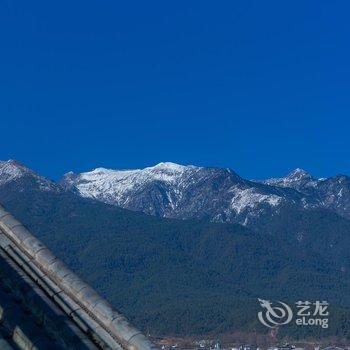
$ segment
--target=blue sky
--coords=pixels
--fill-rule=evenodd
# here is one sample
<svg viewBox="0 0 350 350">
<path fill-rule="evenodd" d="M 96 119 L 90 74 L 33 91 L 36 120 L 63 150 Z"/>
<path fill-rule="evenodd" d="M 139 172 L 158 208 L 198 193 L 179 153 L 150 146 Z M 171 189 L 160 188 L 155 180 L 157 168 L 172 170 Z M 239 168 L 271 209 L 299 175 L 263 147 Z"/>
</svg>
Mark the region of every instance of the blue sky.
<svg viewBox="0 0 350 350">
<path fill-rule="evenodd" d="M 0 159 L 15 158 L 50 178 L 57 178 L 69 170 L 82 171 L 101 166 L 116 168 L 136 168 L 167 161 L 189 164 L 230 167 L 246 178 L 260 178 L 282 175 L 296 167 L 302 167 L 319 177 L 343 173 L 350 174 L 350 117 L 350 51 L 349 2 L 345 1 L 126 1 L 23 1 L 3 0 L 0 5 L 0 99 Z"/>
</svg>

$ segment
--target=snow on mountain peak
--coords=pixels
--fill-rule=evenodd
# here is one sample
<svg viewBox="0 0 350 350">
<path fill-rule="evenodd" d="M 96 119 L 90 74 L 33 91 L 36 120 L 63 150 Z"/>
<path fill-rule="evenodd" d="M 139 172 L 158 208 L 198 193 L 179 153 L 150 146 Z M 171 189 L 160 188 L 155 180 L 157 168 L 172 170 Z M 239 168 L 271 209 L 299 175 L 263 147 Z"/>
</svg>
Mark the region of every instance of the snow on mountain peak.
<svg viewBox="0 0 350 350">
<path fill-rule="evenodd" d="M 15 180 L 27 173 L 32 173 L 32 171 L 27 168 L 17 161 L 11 159 L 7 161 L 0 161 L 0 185 L 4 184 L 11 181 Z"/>
<path fill-rule="evenodd" d="M 183 167 L 184 166 L 171 162 L 161 162 L 157 164 L 153 167 L 156 168 L 175 168 L 175 169 Z"/>
<path fill-rule="evenodd" d="M 63 184 L 66 188 L 75 187 L 82 196 L 99 199 L 108 203 L 122 205 L 129 199 L 128 195 L 131 191 L 139 189 L 146 185 L 157 181 L 164 184 L 174 184 L 179 182 L 179 178 L 189 171 L 197 168 L 192 166 L 185 166 L 169 162 L 163 162 L 154 166 L 141 169 L 131 169 L 117 170 L 100 167 L 89 172 L 85 172 L 78 175 L 72 174 L 66 174 L 63 179 Z"/>
<path fill-rule="evenodd" d="M 191 166 L 193 165 L 186 166 L 170 162 L 162 162 L 153 166 L 142 169 L 110 169 L 102 167 L 95 168 L 95 169 L 89 172 L 81 173 L 88 176 L 91 175 L 108 175 L 118 177 L 123 177 L 131 175 L 134 175 L 138 173 L 143 173 L 145 174 L 166 172 L 167 173 L 181 173 L 189 169 L 194 169 L 199 167 Z M 65 175 L 72 173 L 71 172 Z"/>
<path fill-rule="evenodd" d="M 3 185 L 7 183 L 15 181 L 18 179 L 27 175 L 35 179 L 35 180 L 42 190 L 57 190 L 57 185 L 47 179 L 36 174 L 36 173 L 19 162 L 11 159 L 6 161 L 0 161 L 0 185 Z"/>
<path fill-rule="evenodd" d="M 157 164 L 154 166 L 150 168 L 152 168 L 156 170 L 158 169 L 161 170 L 165 170 L 177 172 L 181 172 L 189 168 L 197 168 L 191 165 L 187 166 L 186 166 L 178 164 L 171 162 L 161 162 Z"/>
<path fill-rule="evenodd" d="M 245 209 L 254 210 L 258 208 L 274 207 L 281 203 L 283 197 L 255 187 L 254 184 L 247 182 L 242 179 L 230 169 L 197 167 L 192 165 L 182 165 L 170 162 L 163 162 L 143 169 L 127 170 L 115 170 L 103 168 L 97 168 L 89 172 L 78 174 L 66 174 L 62 182 L 63 186 L 78 192 L 81 196 L 96 199 L 106 203 L 117 205 L 128 209 L 139 210 L 149 214 L 170 217 L 186 217 L 206 215 L 207 211 L 211 211 L 216 220 L 225 220 L 229 217 L 243 213 Z"/>
<path fill-rule="evenodd" d="M 307 178 L 311 178 L 311 175 L 307 172 L 304 170 L 300 168 L 297 168 L 291 172 L 287 175 L 287 178 L 292 179 L 295 181 L 302 180 L 300 179 Z"/>
<path fill-rule="evenodd" d="M 199 167 L 191 165 L 182 165 L 170 162 L 164 162 L 142 169 L 133 169 L 117 170 L 100 167 L 90 171 L 77 174 L 70 172 L 66 173 L 61 181 L 60 186 L 49 180 L 40 176 L 17 161 L 0 161 L 0 185 L 14 183 L 20 186 L 34 186 L 46 191 L 60 191 L 64 188 L 84 197 L 91 198 L 128 209 L 139 211 L 152 215 L 181 218 L 208 217 L 215 221 L 228 221 L 241 220 L 246 223 L 244 215 L 251 217 L 265 213 L 270 210 L 278 210 L 278 206 L 288 203 L 306 208 L 317 207 L 330 207 L 343 215 L 349 215 L 350 178 L 343 176 L 336 176 L 332 178 L 321 180 L 315 179 L 303 169 L 297 168 L 284 177 L 271 179 L 263 181 L 250 181 L 240 178 L 236 173 L 229 169 L 209 167 Z M 270 185 L 265 186 L 260 183 Z"/>
<path fill-rule="evenodd" d="M 282 187 L 286 187 L 299 188 L 299 186 L 307 185 L 308 186 L 314 186 L 317 181 L 310 174 L 304 170 L 300 168 L 296 168 L 296 169 L 290 172 L 287 176 L 279 178 L 273 178 L 261 181 L 258 181 L 269 185 Z"/>
</svg>

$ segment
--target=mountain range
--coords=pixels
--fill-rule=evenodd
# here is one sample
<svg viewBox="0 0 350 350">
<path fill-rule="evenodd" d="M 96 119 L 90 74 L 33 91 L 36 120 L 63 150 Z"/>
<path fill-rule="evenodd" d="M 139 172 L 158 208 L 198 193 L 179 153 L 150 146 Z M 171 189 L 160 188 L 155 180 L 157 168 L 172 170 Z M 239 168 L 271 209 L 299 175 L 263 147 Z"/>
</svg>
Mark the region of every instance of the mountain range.
<svg viewBox="0 0 350 350">
<path fill-rule="evenodd" d="M 114 170 L 102 168 L 97 168 L 89 172 L 77 174 L 70 172 L 64 175 L 57 184 L 37 174 L 16 161 L 10 160 L 0 162 L 0 186 L 8 182 L 13 181 L 25 175 L 30 175 L 36 180 L 42 190 L 70 191 L 82 197 L 94 199 L 123 208 L 160 217 L 184 219 L 196 218 L 201 219 L 207 219 L 214 222 L 236 222 L 247 225 L 255 219 L 266 214 L 272 215 L 278 213 L 281 208 L 292 205 L 303 209 L 320 208 L 329 210 L 345 218 L 350 218 L 350 177 L 343 175 L 338 175 L 328 178 L 316 179 L 302 169 L 296 169 L 285 177 L 262 180 L 247 180 L 242 178 L 231 169 L 191 166 L 185 166 L 167 162 L 143 169 L 129 170 Z"/>
<path fill-rule="evenodd" d="M 297 206 L 301 208 L 321 208 L 329 210 L 350 219 L 350 177 L 339 175 L 325 179 L 316 179 L 302 169 L 296 169 L 285 177 L 260 181 L 250 181 L 242 178 L 231 169 L 211 168 L 192 166 L 185 166 L 167 162 L 143 169 L 131 170 L 113 170 L 102 168 L 98 168 L 92 171 L 79 174 L 70 172 L 64 175 L 60 182 L 63 187 L 84 197 L 96 199 L 106 203 L 156 216 L 181 219 L 196 218 L 203 218 L 216 222 L 238 222 L 247 225 L 261 215 L 278 213 L 281 207 L 288 205 Z"/>
<path fill-rule="evenodd" d="M 299 168 L 283 178 L 255 181 L 243 179 L 232 170 L 161 163 L 155 166 L 139 170 L 111 170 L 100 168 L 81 174 L 68 173 L 58 182 L 48 180 L 18 162 L 11 160 L 0 162 L 0 201 L 52 250 L 140 327 L 159 335 L 182 334 L 203 334 L 241 330 L 267 331 L 256 320 L 257 298 L 275 299 L 293 302 L 297 300 L 327 300 L 333 304 L 333 325 L 327 330 L 307 329 L 318 336 L 350 336 L 350 262 L 349 177 L 341 175 L 326 179 L 316 179 Z M 290 334 L 302 336 L 302 329 L 292 329 Z"/>
</svg>

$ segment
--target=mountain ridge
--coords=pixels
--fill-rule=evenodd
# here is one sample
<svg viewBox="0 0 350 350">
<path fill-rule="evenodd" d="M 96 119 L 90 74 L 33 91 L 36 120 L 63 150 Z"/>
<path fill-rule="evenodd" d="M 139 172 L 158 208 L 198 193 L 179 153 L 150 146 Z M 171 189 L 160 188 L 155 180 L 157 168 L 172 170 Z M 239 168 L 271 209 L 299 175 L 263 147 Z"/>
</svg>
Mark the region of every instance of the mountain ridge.
<svg viewBox="0 0 350 350">
<path fill-rule="evenodd" d="M 76 174 L 72 172 L 67 173 L 56 183 L 37 174 L 17 161 L 11 160 L 0 162 L 0 185 L 10 181 L 15 181 L 21 176 L 30 176 L 40 185 L 43 190 L 70 191 L 78 195 L 146 214 L 162 217 L 184 219 L 207 219 L 214 222 L 235 222 L 247 225 L 253 224 L 257 218 L 267 215 L 277 215 L 280 209 L 286 206 L 298 206 L 305 209 L 310 208 L 323 208 L 328 209 L 346 218 L 350 218 L 350 178 L 345 175 L 338 175 L 323 179 L 317 179 L 302 169 L 298 168 L 281 178 L 273 178 L 265 180 L 248 180 L 240 177 L 233 169 L 213 167 L 202 167 L 191 165 L 181 165 L 170 162 L 163 162 L 156 165 L 142 169 L 127 169 L 121 170 L 98 167 L 91 171 Z"/>
<path fill-rule="evenodd" d="M 331 177 L 327 179 L 317 179 L 302 169 L 297 168 L 284 177 L 264 180 L 246 180 L 230 169 L 210 167 L 185 166 L 168 162 L 143 169 L 127 170 L 116 170 L 101 168 L 97 168 L 91 171 L 62 177 L 60 182 L 66 189 L 74 191 L 84 197 L 92 198 L 111 204 L 157 216 L 181 218 L 208 218 L 212 221 L 248 223 L 252 216 L 270 214 L 276 211 L 280 205 L 287 203 L 307 208 L 326 208 L 348 218 L 350 217 L 350 185 L 346 182 L 350 179 L 345 175 Z M 335 197 L 342 187 L 335 184 L 339 179 L 343 179 L 345 196 L 341 201 L 337 201 Z M 204 200 L 200 192 L 210 199 L 210 203 Z M 199 205 L 193 206 L 194 200 Z"/>
</svg>

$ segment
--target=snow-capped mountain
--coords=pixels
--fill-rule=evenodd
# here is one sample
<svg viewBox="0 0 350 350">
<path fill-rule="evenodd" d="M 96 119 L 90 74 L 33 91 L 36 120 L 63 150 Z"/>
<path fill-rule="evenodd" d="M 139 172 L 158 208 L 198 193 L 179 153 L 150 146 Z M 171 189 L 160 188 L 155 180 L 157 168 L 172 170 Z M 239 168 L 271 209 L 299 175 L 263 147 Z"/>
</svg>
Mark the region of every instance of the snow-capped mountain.
<svg viewBox="0 0 350 350">
<path fill-rule="evenodd" d="M 65 174 L 61 183 L 65 188 L 70 189 L 75 188 L 81 196 L 97 199 L 110 204 L 115 204 L 119 206 L 127 206 L 128 202 L 132 201 L 131 195 L 136 194 L 149 185 L 156 183 L 169 188 L 168 198 L 170 206 L 176 201 L 179 193 L 174 189 L 183 187 L 194 173 L 198 172 L 202 168 L 191 166 L 183 166 L 172 163 L 161 163 L 155 166 L 143 169 L 127 170 L 114 170 L 102 168 L 97 168 L 91 172 L 87 172 L 77 175 L 71 172 Z"/>
<path fill-rule="evenodd" d="M 2 185 L 15 180 L 23 176 L 28 173 L 32 173 L 31 172 L 30 170 L 26 168 L 18 162 L 13 160 L 9 160 L 7 161 L 0 161 L 0 185 Z"/>
<path fill-rule="evenodd" d="M 293 188 L 298 190 L 304 187 L 314 187 L 317 182 L 317 180 L 312 177 L 309 173 L 302 169 L 298 168 L 293 171 L 289 173 L 286 177 L 279 178 L 275 178 L 259 181 L 261 182 L 269 185 L 283 187 L 288 187 Z"/>
<path fill-rule="evenodd" d="M 262 217 L 278 215 L 284 209 L 292 206 L 302 209 L 322 208 L 330 210 L 346 218 L 350 218 L 350 177 L 340 175 L 325 179 L 316 179 L 302 169 L 296 169 L 285 177 L 258 181 L 251 181 L 243 179 L 232 170 L 228 169 L 208 167 L 187 166 L 166 162 L 142 169 L 130 170 L 115 170 L 100 168 L 79 174 L 67 173 L 58 184 L 39 175 L 14 160 L 0 162 L 0 187 L 16 185 L 17 190 L 35 188 L 42 191 L 69 192 L 74 193 L 80 197 L 88 198 L 127 209 L 161 217 L 184 219 L 196 218 L 219 222 L 236 222 L 248 225 L 253 225 Z"/>
<path fill-rule="evenodd" d="M 32 186 L 37 186 L 40 190 L 47 191 L 59 191 L 59 186 L 53 182 L 39 175 L 19 162 L 15 160 L 9 160 L 7 161 L 0 161 L 0 186 L 6 185 L 14 182 L 19 184 L 22 180 L 26 179 L 31 181 Z"/>
<path fill-rule="evenodd" d="M 143 169 L 131 170 L 113 170 L 102 168 L 98 168 L 92 171 L 79 174 L 67 173 L 61 181 L 61 185 L 67 189 L 72 190 L 82 196 L 95 199 L 129 209 L 163 217 L 187 219 L 188 218 L 205 218 L 212 221 L 227 222 L 237 222 L 246 223 L 250 219 L 276 210 L 279 206 L 289 202 L 296 203 L 301 203 L 303 196 L 294 190 L 281 188 L 253 182 L 243 179 L 230 169 L 199 167 L 191 165 L 187 166 L 167 162 Z"/>
<path fill-rule="evenodd" d="M 324 179 L 316 179 L 302 169 L 296 169 L 285 177 L 283 178 L 276 178 L 260 181 L 263 183 L 274 186 L 288 188 L 292 188 L 303 194 L 309 200 L 304 203 L 307 206 L 319 207 L 329 209 L 345 217 L 350 218 L 350 177 L 343 175 L 339 175 Z M 312 200 L 311 204 L 310 199 Z"/>
<path fill-rule="evenodd" d="M 96 199 L 106 203 L 156 216 L 185 219 L 192 218 L 204 218 L 212 221 L 227 222 L 238 222 L 246 224 L 265 214 L 278 214 L 280 207 L 291 205 L 303 208 L 323 208 L 330 209 L 343 216 L 350 217 L 350 178 L 345 176 L 337 176 L 326 179 L 316 179 L 304 170 L 297 168 L 284 178 L 276 178 L 260 181 L 249 181 L 242 178 L 233 171 L 229 169 L 201 167 L 191 165 L 187 166 L 167 162 L 143 169 L 129 170 L 114 170 L 102 168 L 79 174 L 67 173 L 60 182 L 66 189 L 74 191 L 84 197 Z"/>
</svg>

